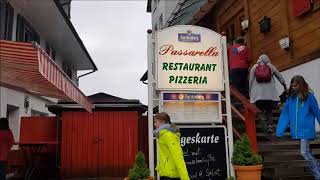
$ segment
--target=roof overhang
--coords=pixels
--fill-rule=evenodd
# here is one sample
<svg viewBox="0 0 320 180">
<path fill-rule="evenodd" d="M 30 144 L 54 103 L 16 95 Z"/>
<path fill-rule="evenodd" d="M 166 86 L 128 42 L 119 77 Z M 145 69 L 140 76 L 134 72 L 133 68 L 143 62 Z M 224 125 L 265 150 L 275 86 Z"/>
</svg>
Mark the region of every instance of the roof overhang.
<svg viewBox="0 0 320 180">
<path fill-rule="evenodd" d="M 165 27 L 167 27 L 177 25 L 183 25 L 187 24 L 191 25 L 195 25 L 212 9 L 217 2 L 219 0 L 180 0 L 173 12 L 168 19 L 167 23 L 166 21 Z"/>
<path fill-rule="evenodd" d="M 212 8 L 216 5 L 218 0 L 209 0 L 204 4 L 203 4 L 198 12 L 194 15 L 192 19 L 188 24 L 193 25 L 197 24 L 205 15 L 209 13 Z"/>
<path fill-rule="evenodd" d="M 38 44 L 24 43 L 0 40 L 0 85 L 11 88 L 11 87 L 28 91 L 39 95 L 53 97 L 60 99 L 70 100 L 75 102 L 91 113 L 92 104 L 91 102 L 78 87 L 74 83 L 44 51 Z"/>
<path fill-rule="evenodd" d="M 125 103 L 97 103 L 99 104 L 93 103 L 92 111 L 109 110 L 115 110 L 120 111 L 118 110 L 125 111 L 139 111 L 143 113 L 147 111 L 147 106 L 140 103 L 139 104 Z M 61 103 L 55 104 L 57 103 L 48 103 L 47 106 L 49 110 L 50 111 L 55 114 L 62 111 L 83 111 L 80 105 L 76 104 L 64 103 L 66 104 Z"/>
<path fill-rule="evenodd" d="M 10 2 L 14 7 L 18 7 L 22 15 L 33 25 L 40 35 L 40 39 L 43 38 L 52 44 L 54 49 L 63 57 L 65 61 L 78 70 L 97 70 L 97 68 L 88 52 L 79 36 L 73 26 L 70 20 L 58 0 L 43 0 L 39 1 L 21 0 L 10 0 Z"/>
</svg>

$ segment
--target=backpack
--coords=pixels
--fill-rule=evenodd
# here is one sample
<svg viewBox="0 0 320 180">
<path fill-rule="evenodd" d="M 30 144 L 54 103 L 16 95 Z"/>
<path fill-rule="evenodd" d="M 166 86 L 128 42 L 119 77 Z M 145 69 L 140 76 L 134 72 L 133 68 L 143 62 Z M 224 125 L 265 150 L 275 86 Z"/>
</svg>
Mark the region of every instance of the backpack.
<svg viewBox="0 0 320 180">
<path fill-rule="evenodd" d="M 257 68 L 256 66 L 255 73 L 256 81 L 259 83 L 263 83 L 270 82 L 272 78 L 272 74 L 270 66 L 264 63 L 258 63 Z"/>
</svg>

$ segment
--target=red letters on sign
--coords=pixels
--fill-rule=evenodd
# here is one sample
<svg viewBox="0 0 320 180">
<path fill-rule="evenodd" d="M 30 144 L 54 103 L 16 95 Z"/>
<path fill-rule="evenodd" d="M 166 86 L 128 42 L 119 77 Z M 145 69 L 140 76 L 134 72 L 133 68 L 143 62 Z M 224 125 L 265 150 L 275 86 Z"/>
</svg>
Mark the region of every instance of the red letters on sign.
<svg viewBox="0 0 320 180">
<path fill-rule="evenodd" d="M 217 51 L 217 47 L 211 47 L 206 50 L 202 51 L 186 50 L 176 50 L 173 45 L 164 45 L 159 48 L 159 55 L 164 55 L 168 54 L 170 55 L 187 56 L 219 56 L 219 52 Z"/>
</svg>

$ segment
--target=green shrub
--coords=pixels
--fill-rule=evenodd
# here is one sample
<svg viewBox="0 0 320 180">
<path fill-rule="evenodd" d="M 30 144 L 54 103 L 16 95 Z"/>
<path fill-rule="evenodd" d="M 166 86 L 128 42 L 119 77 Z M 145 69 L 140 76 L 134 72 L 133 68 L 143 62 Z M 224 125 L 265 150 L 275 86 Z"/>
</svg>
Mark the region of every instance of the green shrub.
<svg viewBox="0 0 320 180">
<path fill-rule="evenodd" d="M 263 160 L 262 156 L 254 153 L 253 152 L 250 145 L 250 142 L 247 136 L 244 136 L 237 140 L 234 146 L 234 150 L 232 160 L 232 164 L 235 165 L 246 166 L 259 165 L 263 163 Z"/>
<path fill-rule="evenodd" d="M 135 161 L 135 163 L 132 169 L 129 170 L 128 175 L 130 179 L 131 180 L 141 180 L 147 178 L 150 174 L 150 172 L 146 165 L 145 160 L 144 154 L 140 151 L 136 154 Z"/>
</svg>

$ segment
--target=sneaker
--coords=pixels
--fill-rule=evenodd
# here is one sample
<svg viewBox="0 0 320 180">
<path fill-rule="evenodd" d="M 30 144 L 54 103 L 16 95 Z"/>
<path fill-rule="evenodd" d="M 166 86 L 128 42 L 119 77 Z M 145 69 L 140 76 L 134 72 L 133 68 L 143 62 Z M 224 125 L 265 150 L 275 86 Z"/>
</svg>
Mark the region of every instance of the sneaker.
<svg viewBox="0 0 320 180">
<path fill-rule="evenodd" d="M 273 130 L 274 131 L 272 126 L 270 125 L 269 124 L 267 131 L 267 132 L 271 134 L 272 132 L 273 134 Z"/>
</svg>

